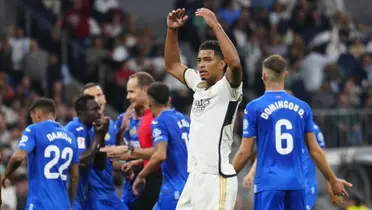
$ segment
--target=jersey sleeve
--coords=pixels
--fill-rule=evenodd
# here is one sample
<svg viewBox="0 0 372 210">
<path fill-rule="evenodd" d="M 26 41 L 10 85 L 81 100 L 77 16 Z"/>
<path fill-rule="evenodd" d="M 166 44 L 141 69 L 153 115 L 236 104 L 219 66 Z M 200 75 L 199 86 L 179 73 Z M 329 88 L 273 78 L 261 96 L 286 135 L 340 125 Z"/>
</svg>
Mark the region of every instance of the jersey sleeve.
<svg viewBox="0 0 372 210">
<path fill-rule="evenodd" d="M 196 87 L 199 82 L 201 82 L 201 79 L 199 73 L 195 70 L 190 68 L 186 68 L 188 69 L 185 69 L 184 74 L 183 73 L 184 80 L 186 84 L 185 84 L 186 86 L 194 91 L 196 90 Z"/>
<path fill-rule="evenodd" d="M 323 134 L 320 129 L 317 125 L 314 125 L 314 132 L 316 139 L 318 143 L 321 148 L 325 148 L 326 145 L 325 144 L 324 138 Z"/>
<path fill-rule="evenodd" d="M 243 128 L 243 138 L 249 138 L 256 137 L 256 125 L 255 110 L 252 103 L 248 103 L 244 111 Z"/>
<path fill-rule="evenodd" d="M 72 140 L 73 144 L 73 156 L 71 164 L 78 164 L 79 162 L 79 154 L 80 156 L 78 144 L 76 137 L 71 133 L 70 132 L 70 136 Z"/>
<path fill-rule="evenodd" d="M 305 113 L 306 113 L 305 118 L 305 133 L 310 133 L 314 132 L 314 128 L 313 115 L 311 108 L 307 105 L 307 109 Z"/>
<path fill-rule="evenodd" d="M 224 85 L 225 83 L 225 88 L 227 88 L 229 93 L 230 93 L 231 96 L 233 101 L 239 100 L 241 97 L 243 93 L 243 83 L 241 82 L 239 86 L 235 88 L 231 87 L 231 85 L 227 78 L 226 77 L 225 75 L 223 78 Z"/>
<path fill-rule="evenodd" d="M 115 126 L 118 131 L 120 129 L 123 117 L 125 114 L 126 113 L 121 113 L 123 114 L 120 114 L 115 122 Z"/>
<path fill-rule="evenodd" d="M 18 148 L 23 150 L 27 152 L 28 153 L 32 152 L 35 147 L 36 143 L 36 132 L 33 130 L 36 128 L 29 126 L 24 130 L 24 131 L 23 135 L 19 143 Z"/>
<path fill-rule="evenodd" d="M 152 123 L 151 128 L 152 126 L 152 133 L 153 143 L 154 145 L 160 142 L 168 142 L 168 132 L 167 128 L 164 123 L 160 120 L 154 120 Z"/>
</svg>

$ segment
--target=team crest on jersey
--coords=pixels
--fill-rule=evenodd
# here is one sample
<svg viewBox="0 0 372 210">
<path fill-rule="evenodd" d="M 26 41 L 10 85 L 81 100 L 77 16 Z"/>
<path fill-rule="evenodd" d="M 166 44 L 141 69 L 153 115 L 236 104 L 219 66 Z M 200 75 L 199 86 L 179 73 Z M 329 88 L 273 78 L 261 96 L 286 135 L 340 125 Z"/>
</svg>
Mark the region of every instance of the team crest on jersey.
<svg viewBox="0 0 372 210">
<path fill-rule="evenodd" d="M 134 127 L 129 131 L 130 135 L 135 135 L 137 132 L 136 127 Z"/>
<path fill-rule="evenodd" d="M 109 133 L 106 133 L 105 137 L 105 141 L 109 141 L 110 140 L 110 136 Z"/>
<path fill-rule="evenodd" d="M 155 139 L 159 137 L 160 137 L 161 133 L 161 130 L 160 130 L 156 128 L 155 128 L 152 133 L 153 138 Z"/>
<path fill-rule="evenodd" d="M 206 107 L 210 104 L 210 100 L 211 100 L 210 98 L 206 98 L 206 99 L 195 100 L 193 103 L 192 108 L 192 113 L 197 114 L 203 113 Z"/>
<path fill-rule="evenodd" d="M 243 122 L 243 128 L 244 130 L 248 128 L 249 125 L 248 120 L 244 119 Z"/>
<path fill-rule="evenodd" d="M 204 89 L 202 88 L 207 88 L 208 86 L 206 82 L 204 81 L 202 81 L 197 84 L 197 88 Z"/>
</svg>

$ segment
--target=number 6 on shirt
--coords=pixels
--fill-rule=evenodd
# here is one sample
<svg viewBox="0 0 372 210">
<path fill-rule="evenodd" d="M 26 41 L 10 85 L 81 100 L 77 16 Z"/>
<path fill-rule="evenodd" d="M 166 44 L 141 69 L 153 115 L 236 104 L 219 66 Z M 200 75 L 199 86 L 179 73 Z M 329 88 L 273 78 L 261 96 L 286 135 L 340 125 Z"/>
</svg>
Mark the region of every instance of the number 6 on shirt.
<svg viewBox="0 0 372 210">
<path fill-rule="evenodd" d="M 286 155 L 292 152 L 294 146 L 293 143 L 293 136 L 289 133 L 283 133 L 282 130 L 282 126 L 284 126 L 287 130 L 291 130 L 293 127 L 290 121 L 286 119 L 281 119 L 277 121 L 275 125 L 275 146 L 278 153 L 282 155 Z M 286 140 L 286 148 L 283 148 L 282 141 L 285 140 Z"/>
</svg>

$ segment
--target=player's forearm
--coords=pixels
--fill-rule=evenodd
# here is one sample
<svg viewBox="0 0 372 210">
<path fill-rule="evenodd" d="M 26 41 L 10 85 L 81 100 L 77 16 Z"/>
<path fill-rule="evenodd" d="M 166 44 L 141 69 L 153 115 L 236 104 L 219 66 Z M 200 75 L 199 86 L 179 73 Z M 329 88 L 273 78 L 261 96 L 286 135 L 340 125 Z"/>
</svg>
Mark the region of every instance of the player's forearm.
<svg viewBox="0 0 372 210">
<path fill-rule="evenodd" d="M 4 174 L 5 177 L 9 177 L 13 174 L 16 169 L 18 169 L 24 159 L 25 158 L 18 155 L 15 153 L 14 153 L 9 161 L 9 162 L 5 171 Z"/>
<path fill-rule="evenodd" d="M 238 52 L 226 33 L 224 31 L 221 25 L 220 24 L 216 24 L 213 28 L 214 31 L 219 42 L 224 59 L 230 68 L 234 71 L 242 71 L 241 65 Z"/>
<path fill-rule="evenodd" d="M 80 163 L 87 165 L 88 165 L 92 162 L 91 161 L 95 159 L 95 155 L 99 152 L 99 143 L 104 136 L 97 134 L 94 137 L 93 141 L 90 145 L 88 149 L 79 156 L 79 159 Z"/>
<path fill-rule="evenodd" d="M 79 176 L 77 175 L 70 175 L 69 185 L 68 189 L 68 193 L 71 207 L 72 207 L 74 201 L 77 193 L 77 189 L 79 178 Z"/>
<path fill-rule="evenodd" d="M 98 151 L 95 155 L 94 158 L 93 162 L 93 166 L 95 169 L 100 171 L 105 169 L 106 167 L 107 157 L 107 153 L 101 152 Z"/>
<path fill-rule="evenodd" d="M 132 154 L 134 157 L 139 158 L 145 160 L 149 160 L 153 154 L 154 154 L 155 150 L 154 148 L 135 148 Z"/>
<path fill-rule="evenodd" d="M 144 178 L 148 176 L 150 174 L 158 170 L 161 164 L 164 160 L 165 159 L 156 154 L 154 154 L 151 158 L 147 164 L 141 171 L 138 175 L 140 178 Z"/>
<path fill-rule="evenodd" d="M 334 174 L 327 161 L 325 154 L 322 149 L 318 149 L 315 151 L 310 151 L 310 156 L 311 154 L 312 159 L 317 167 L 321 172 L 328 182 L 333 182 L 331 181 L 336 180 L 336 176 Z"/>
<path fill-rule="evenodd" d="M 255 176 L 256 172 L 257 160 L 255 160 L 248 174 L 248 175 L 253 176 Z"/>
<path fill-rule="evenodd" d="M 239 150 L 235 156 L 234 160 L 233 161 L 233 166 L 237 174 L 238 173 L 241 171 L 241 170 L 246 164 L 250 158 L 252 153 L 240 150 Z"/>
<path fill-rule="evenodd" d="M 165 67 L 166 71 L 168 72 L 172 70 L 174 65 L 176 64 L 180 64 L 181 62 L 178 44 L 178 30 L 176 29 L 168 29 L 167 31 L 167 35 L 165 45 L 165 55 L 164 53 Z"/>
</svg>

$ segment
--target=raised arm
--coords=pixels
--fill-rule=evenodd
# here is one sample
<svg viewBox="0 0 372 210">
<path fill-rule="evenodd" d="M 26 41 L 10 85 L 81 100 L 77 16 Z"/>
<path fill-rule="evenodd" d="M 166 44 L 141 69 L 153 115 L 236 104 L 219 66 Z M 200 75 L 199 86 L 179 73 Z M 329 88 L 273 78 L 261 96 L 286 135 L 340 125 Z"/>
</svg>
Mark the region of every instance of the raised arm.
<svg viewBox="0 0 372 210">
<path fill-rule="evenodd" d="M 212 28 L 215 33 L 220 45 L 222 53 L 226 62 L 228 66 L 226 73 L 226 77 L 232 87 L 239 87 L 242 81 L 242 67 L 240 62 L 239 55 L 235 47 L 227 35 L 218 21 L 214 13 L 210 10 L 205 8 L 201 8 L 196 11 L 196 16 L 200 16 L 203 17 L 207 24 Z"/>
<path fill-rule="evenodd" d="M 185 13 L 185 9 L 177 9 L 169 13 L 167 17 L 167 24 L 168 28 L 167 33 L 165 45 L 165 70 L 170 74 L 181 82 L 186 84 L 183 76 L 184 72 L 187 67 L 181 63 L 178 42 L 178 28 L 183 26 L 188 17 L 184 15 Z"/>
</svg>

